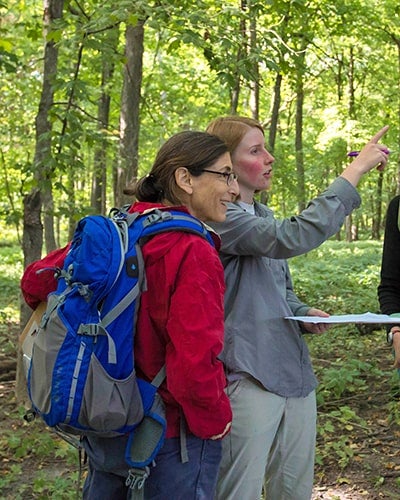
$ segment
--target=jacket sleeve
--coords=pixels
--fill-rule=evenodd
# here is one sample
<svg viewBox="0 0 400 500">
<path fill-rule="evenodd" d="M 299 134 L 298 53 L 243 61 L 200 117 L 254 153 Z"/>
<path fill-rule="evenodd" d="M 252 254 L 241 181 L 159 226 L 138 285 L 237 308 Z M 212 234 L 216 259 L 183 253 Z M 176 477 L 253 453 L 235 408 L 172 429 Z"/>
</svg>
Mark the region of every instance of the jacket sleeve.
<svg viewBox="0 0 400 500">
<path fill-rule="evenodd" d="M 317 247 L 327 239 L 336 233 L 344 222 L 345 216 L 360 205 L 360 198 L 356 190 L 346 179 L 338 177 L 326 191 L 309 203 L 308 207 L 298 215 L 278 221 L 274 217 L 272 212 L 267 208 L 265 216 L 261 217 L 244 212 L 237 204 L 231 204 L 228 209 L 226 222 L 212 225 L 222 239 L 222 253 L 230 255 L 248 255 L 284 259 L 303 254 Z"/>
<path fill-rule="evenodd" d="M 378 288 L 378 297 L 382 314 L 400 313 L 400 233 L 398 225 L 398 217 L 400 196 L 396 196 L 389 204 L 387 211 L 382 257 L 380 281 Z"/>
<path fill-rule="evenodd" d="M 189 430 L 198 437 L 206 439 L 223 433 L 232 419 L 232 415 L 229 400 L 224 391 L 226 380 L 222 362 L 217 358 L 223 347 L 224 324 L 223 317 L 223 305 L 224 283 L 222 266 L 216 251 L 210 251 L 209 243 L 203 242 L 190 251 L 182 258 L 177 277 L 175 290 L 171 298 L 167 328 L 170 341 L 167 345 L 166 352 L 167 387 L 170 393 L 182 408 Z"/>
<path fill-rule="evenodd" d="M 67 244 L 65 247 L 53 251 L 42 259 L 33 262 L 26 267 L 20 282 L 21 289 L 24 300 L 32 309 L 36 309 L 39 303 L 46 301 L 49 293 L 57 289 L 57 283 L 54 277 L 55 268 L 62 268 L 65 258 L 71 244 Z"/>
</svg>

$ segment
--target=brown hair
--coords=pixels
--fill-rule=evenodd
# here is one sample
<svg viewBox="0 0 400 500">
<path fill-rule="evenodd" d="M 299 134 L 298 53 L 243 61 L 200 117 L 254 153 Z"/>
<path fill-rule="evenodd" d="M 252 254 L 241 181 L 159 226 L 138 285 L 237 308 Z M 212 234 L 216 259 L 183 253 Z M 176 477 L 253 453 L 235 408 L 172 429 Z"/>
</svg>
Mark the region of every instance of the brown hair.
<svg viewBox="0 0 400 500">
<path fill-rule="evenodd" d="M 209 133 L 217 136 L 225 142 L 231 155 L 233 154 L 246 133 L 248 132 L 249 128 L 257 128 L 264 134 L 264 130 L 261 124 L 255 119 L 235 115 L 231 116 L 221 117 L 212 121 L 208 126 L 206 130 Z"/>
<path fill-rule="evenodd" d="M 222 155 L 228 152 L 227 145 L 219 138 L 206 132 L 192 131 L 184 131 L 174 135 L 162 145 L 157 155 L 150 172 L 138 181 L 133 192 L 139 201 L 154 202 L 160 202 L 165 200 L 173 204 L 182 204 L 182 189 L 176 184 L 175 175 L 175 171 L 179 168 L 183 167 L 188 169 L 191 174 L 196 177 L 201 175 L 204 169 L 216 162 Z"/>
</svg>

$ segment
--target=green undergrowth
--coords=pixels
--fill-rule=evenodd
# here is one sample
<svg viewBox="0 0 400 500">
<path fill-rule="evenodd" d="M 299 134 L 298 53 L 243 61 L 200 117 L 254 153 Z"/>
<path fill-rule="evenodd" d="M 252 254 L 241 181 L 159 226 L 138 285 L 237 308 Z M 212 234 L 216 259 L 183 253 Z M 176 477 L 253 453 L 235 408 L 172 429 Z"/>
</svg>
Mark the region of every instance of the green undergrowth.
<svg viewBox="0 0 400 500">
<path fill-rule="evenodd" d="M 300 299 L 313 306 L 333 314 L 361 313 L 366 311 L 378 312 L 379 308 L 377 293 L 381 261 L 381 253 L 382 243 L 375 241 L 362 241 L 350 243 L 335 241 L 328 241 L 315 250 L 304 255 L 291 259 L 290 264 L 295 290 Z"/>
<path fill-rule="evenodd" d="M 392 367 L 391 353 L 385 343 L 385 330 L 382 325 L 333 325 L 324 335 L 307 335 L 307 341 L 313 361 L 313 365 L 319 381 L 317 392 L 318 416 L 318 434 L 316 460 L 323 475 L 323 465 L 334 462 L 343 470 L 353 459 L 364 460 L 359 445 L 362 435 L 366 441 L 373 432 L 372 424 L 385 418 L 385 425 L 400 424 L 399 398 L 399 376 Z M 316 250 L 291 260 L 290 265 L 295 291 L 303 302 L 332 314 L 343 314 L 371 312 L 380 312 L 376 289 L 379 283 L 382 243 L 373 241 L 365 241 L 352 243 L 329 241 Z"/>
<path fill-rule="evenodd" d="M 25 423 L 23 419 L 25 409 L 21 407 L 10 412 L 7 416 L 7 422 L 11 422 L 10 428 L 2 429 L 0 440 L 0 457 L 2 464 L 2 473 L 0 479 L 0 486 L 1 498 L 12 500 L 39 499 L 44 500 L 50 498 L 56 500 L 72 500 L 78 498 L 78 490 L 82 482 L 79 470 L 79 457 L 77 449 L 72 446 L 47 428 L 39 421 Z"/>
<path fill-rule="evenodd" d="M 49 429 L 40 421 L 26 423 L 23 417 L 27 410 L 16 404 L 13 388 L 10 382 L 0 382 L 0 498 L 7 500 L 45 499 L 68 500 L 77 498 L 77 488 L 79 480 L 79 459 L 77 450 Z M 18 332 L 19 334 L 20 294 L 19 283 L 23 267 L 22 251 L 16 243 L 0 241 L 0 359 L 16 359 Z"/>
</svg>

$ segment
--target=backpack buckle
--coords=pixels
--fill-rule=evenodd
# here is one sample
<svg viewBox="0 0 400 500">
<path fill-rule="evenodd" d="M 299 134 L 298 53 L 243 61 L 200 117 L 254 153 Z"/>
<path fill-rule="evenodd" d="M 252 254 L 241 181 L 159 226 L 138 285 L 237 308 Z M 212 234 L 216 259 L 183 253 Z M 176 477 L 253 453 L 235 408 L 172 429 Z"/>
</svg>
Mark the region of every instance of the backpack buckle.
<svg viewBox="0 0 400 500">
<path fill-rule="evenodd" d="M 134 489 L 141 490 L 144 486 L 145 482 L 150 473 L 150 468 L 146 466 L 142 469 L 138 468 L 133 468 L 129 469 L 128 476 L 125 484 L 132 490 L 136 490 Z"/>
<path fill-rule="evenodd" d="M 143 223 L 143 227 L 145 228 L 151 225 L 156 223 L 165 221 L 170 220 L 173 218 L 170 212 L 164 211 L 158 210 L 160 209 L 155 209 L 154 212 L 153 212 L 148 215 Z"/>
<path fill-rule="evenodd" d="M 28 410 L 23 417 L 26 422 L 32 422 L 36 417 L 36 411 L 32 408 Z"/>
</svg>

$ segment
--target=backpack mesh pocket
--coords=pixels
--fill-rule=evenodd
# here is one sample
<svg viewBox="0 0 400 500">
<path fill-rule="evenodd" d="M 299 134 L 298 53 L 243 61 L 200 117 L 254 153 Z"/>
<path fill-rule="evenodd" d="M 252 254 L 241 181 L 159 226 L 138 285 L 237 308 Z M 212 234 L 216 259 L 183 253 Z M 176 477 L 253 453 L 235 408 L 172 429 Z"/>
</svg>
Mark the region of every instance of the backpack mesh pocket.
<svg viewBox="0 0 400 500">
<path fill-rule="evenodd" d="M 80 425 L 91 428 L 96 431 L 101 432 L 107 432 L 113 429 L 121 429 L 125 427 L 132 427 L 138 423 L 143 417 L 143 409 L 141 404 L 137 403 L 142 401 L 136 381 L 136 374 L 134 370 L 126 379 L 113 379 L 105 370 L 94 354 L 92 354 L 89 368 L 84 390 L 83 398 L 78 420 Z"/>
</svg>

